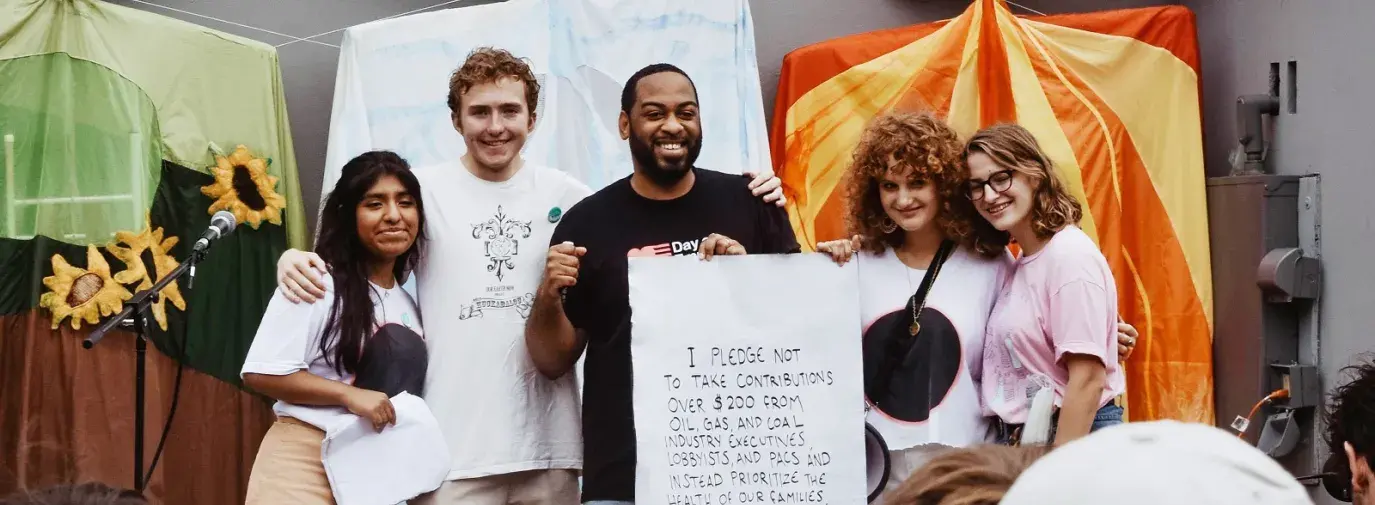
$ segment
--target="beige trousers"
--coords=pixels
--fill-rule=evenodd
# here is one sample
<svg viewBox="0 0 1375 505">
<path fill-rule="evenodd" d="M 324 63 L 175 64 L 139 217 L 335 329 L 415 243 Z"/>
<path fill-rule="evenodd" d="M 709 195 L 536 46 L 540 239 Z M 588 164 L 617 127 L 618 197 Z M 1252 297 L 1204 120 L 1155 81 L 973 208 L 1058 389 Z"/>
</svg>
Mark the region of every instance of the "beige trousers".
<svg viewBox="0 0 1375 505">
<path fill-rule="evenodd" d="M 413 505 L 579 505 L 580 499 L 577 472 L 573 470 L 553 469 L 521 472 L 477 478 L 446 481 L 439 489 L 409 501 Z"/>
<path fill-rule="evenodd" d="M 246 505 L 290 504 L 305 505 L 334 505 L 335 503 L 321 457 L 321 447 L 325 435 L 323 431 L 293 418 L 281 417 L 271 426 L 260 445 L 251 473 L 247 489 Z"/>
</svg>

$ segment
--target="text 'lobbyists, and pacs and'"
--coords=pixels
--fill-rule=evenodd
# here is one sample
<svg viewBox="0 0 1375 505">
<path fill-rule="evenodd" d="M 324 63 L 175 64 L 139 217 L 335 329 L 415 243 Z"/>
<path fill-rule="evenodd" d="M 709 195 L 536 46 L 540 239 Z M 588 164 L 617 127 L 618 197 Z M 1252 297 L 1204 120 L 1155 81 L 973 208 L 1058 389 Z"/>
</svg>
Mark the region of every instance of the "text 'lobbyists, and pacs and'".
<svg viewBox="0 0 1375 505">
<path fill-rule="evenodd" d="M 753 347 L 706 348 L 686 347 L 684 357 L 693 373 L 683 376 L 664 374 L 664 383 L 670 392 L 666 407 L 670 415 L 665 447 L 668 453 L 670 495 L 666 498 L 669 505 L 695 505 L 825 503 L 826 468 L 832 460 L 829 452 L 808 443 L 806 428 L 805 388 L 826 388 L 835 384 L 831 369 L 807 369 L 802 360 L 802 349 Z M 780 365 L 797 367 L 780 371 Z"/>
</svg>

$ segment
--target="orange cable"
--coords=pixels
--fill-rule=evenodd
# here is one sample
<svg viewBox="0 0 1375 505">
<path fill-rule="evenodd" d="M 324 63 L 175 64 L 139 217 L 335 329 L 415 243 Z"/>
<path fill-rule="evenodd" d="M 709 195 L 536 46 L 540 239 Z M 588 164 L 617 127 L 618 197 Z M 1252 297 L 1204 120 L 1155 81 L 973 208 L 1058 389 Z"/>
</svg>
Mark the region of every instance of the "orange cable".
<svg viewBox="0 0 1375 505">
<path fill-rule="evenodd" d="M 1271 393 L 1254 405 L 1246 418 L 1247 428 L 1258 412 L 1263 406 L 1272 402 L 1275 400 L 1287 398 L 1289 395 L 1289 389 L 1280 389 Z M 1246 430 L 1240 430 L 1238 437 L 1244 439 Z"/>
</svg>

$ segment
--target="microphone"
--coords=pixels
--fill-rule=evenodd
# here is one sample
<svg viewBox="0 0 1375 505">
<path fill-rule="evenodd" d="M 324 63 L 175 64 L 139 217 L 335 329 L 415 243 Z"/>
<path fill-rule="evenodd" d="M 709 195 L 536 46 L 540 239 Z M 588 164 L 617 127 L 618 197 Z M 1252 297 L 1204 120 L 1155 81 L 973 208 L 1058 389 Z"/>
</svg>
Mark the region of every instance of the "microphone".
<svg viewBox="0 0 1375 505">
<path fill-rule="evenodd" d="M 199 253 L 209 248 L 212 241 L 217 240 L 233 231 L 236 225 L 236 220 L 233 214 L 227 211 L 222 210 L 213 215 L 208 229 L 201 235 L 198 241 L 194 244 L 193 253 Z"/>
</svg>

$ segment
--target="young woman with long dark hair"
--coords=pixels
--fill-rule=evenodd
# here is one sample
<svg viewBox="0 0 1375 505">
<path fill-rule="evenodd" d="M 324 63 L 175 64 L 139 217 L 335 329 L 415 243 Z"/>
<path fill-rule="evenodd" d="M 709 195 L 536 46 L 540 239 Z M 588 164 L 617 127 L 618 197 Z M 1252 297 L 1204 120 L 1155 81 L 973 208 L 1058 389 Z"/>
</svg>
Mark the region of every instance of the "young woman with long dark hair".
<svg viewBox="0 0 1375 505">
<path fill-rule="evenodd" d="M 986 224 L 1007 240 L 1014 240 L 1022 250 L 988 320 L 982 364 L 985 375 L 982 386 L 987 412 L 1001 419 L 1003 441 L 1014 443 L 1031 416 L 1033 400 L 1042 393 L 1053 393 L 1052 442 L 1062 444 L 1101 428 L 1121 423 L 1123 411 L 1113 400 L 1125 391 L 1125 378 L 1113 352 L 1115 329 L 1119 320 L 1115 278 L 1095 241 L 1078 227 L 1083 211 L 1030 131 L 1015 124 L 999 124 L 979 131 L 968 141 L 964 154 L 968 168 L 965 184 L 966 194 Z"/>
<path fill-rule="evenodd" d="M 273 408 L 278 418 L 264 438 L 250 477 L 246 503 L 335 503 L 322 459 L 322 443 L 327 431 L 340 425 L 341 418 L 359 416 L 379 432 L 398 421 L 392 398 L 403 392 L 422 396 L 427 359 L 417 304 L 399 283 L 418 262 L 424 248 L 424 216 L 419 183 L 404 160 L 392 152 L 376 151 L 359 155 L 343 167 L 342 174 L 323 206 L 316 251 L 328 266 L 326 298 L 316 305 L 290 303 L 279 290 L 270 301 L 241 372 L 245 385 L 278 400 Z"/>
</svg>

